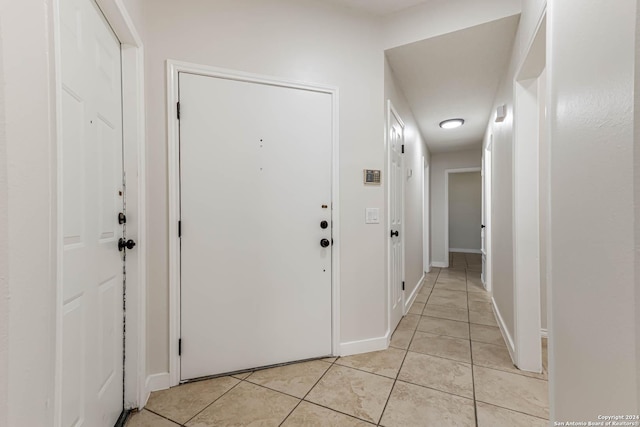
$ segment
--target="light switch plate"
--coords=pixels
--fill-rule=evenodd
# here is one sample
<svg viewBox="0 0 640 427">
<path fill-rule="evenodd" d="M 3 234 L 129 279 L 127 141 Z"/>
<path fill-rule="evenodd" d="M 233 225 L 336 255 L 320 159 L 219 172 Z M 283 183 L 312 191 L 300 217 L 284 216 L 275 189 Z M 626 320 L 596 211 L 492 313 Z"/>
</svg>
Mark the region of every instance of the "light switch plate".
<svg viewBox="0 0 640 427">
<path fill-rule="evenodd" d="M 365 223 L 368 224 L 378 224 L 380 223 L 379 214 L 379 208 L 366 208 Z"/>
</svg>

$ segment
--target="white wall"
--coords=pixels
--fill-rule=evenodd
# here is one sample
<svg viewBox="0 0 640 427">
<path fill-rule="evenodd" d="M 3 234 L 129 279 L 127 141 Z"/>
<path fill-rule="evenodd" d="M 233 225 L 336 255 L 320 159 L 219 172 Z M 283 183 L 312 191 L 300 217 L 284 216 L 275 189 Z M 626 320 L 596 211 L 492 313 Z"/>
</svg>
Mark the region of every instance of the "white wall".
<svg viewBox="0 0 640 427">
<path fill-rule="evenodd" d="M 636 32 L 635 71 L 634 128 L 635 126 L 634 140 L 636 144 L 640 141 L 640 89 L 640 55 L 640 14 L 636 13 Z M 636 250 L 635 251 L 635 296 L 636 311 L 635 309 L 636 325 L 640 324 L 640 284 L 640 275 L 637 274 L 640 270 L 640 237 L 640 224 L 636 221 L 634 233 Z M 635 214 L 635 218 L 640 218 L 640 187 L 640 150 L 634 149 L 634 186 Z M 636 326 L 636 366 L 640 368 L 640 327 Z M 636 376 L 638 403 L 638 407 L 640 407 L 640 369 L 636 369 Z"/>
<path fill-rule="evenodd" d="M 169 347 L 175 351 L 175 343 L 168 343 L 168 294 L 167 177 L 165 99 L 165 60 L 172 59 L 336 86 L 340 89 L 340 109 L 341 295 L 341 342 L 347 342 L 382 337 L 386 332 L 385 229 L 383 215 L 380 225 L 365 225 L 364 218 L 365 207 L 378 207 L 384 212 L 384 193 L 382 187 L 363 186 L 362 169 L 384 169 L 383 112 L 384 63 L 377 20 L 356 15 L 346 9 L 307 0 L 251 0 L 240 2 L 234 0 L 177 2 L 172 0 L 148 0 L 143 3 L 143 39 L 146 55 L 146 90 L 147 98 L 149 271 L 147 333 L 148 374 L 167 372 Z"/>
<path fill-rule="evenodd" d="M 634 193 L 634 173 L 638 172 L 634 159 L 634 87 L 635 46 L 637 6 L 636 0 L 621 0 L 612 4 L 593 0 L 566 0 L 549 2 L 548 65 L 550 140 L 550 223 L 551 275 L 550 374 L 549 381 L 552 393 L 552 420 L 594 420 L 601 414 L 638 414 L 638 361 L 636 353 L 638 335 L 637 310 L 638 277 L 634 269 Z"/>
<path fill-rule="evenodd" d="M 480 147 L 476 150 L 469 150 L 453 152 L 437 153 L 432 153 L 430 170 L 431 176 L 431 239 L 432 265 L 436 266 L 441 265 L 446 265 L 448 262 L 448 256 L 445 252 L 445 183 L 446 169 L 457 169 L 481 167 L 481 157 L 482 153 Z"/>
<path fill-rule="evenodd" d="M 498 89 L 483 144 L 485 148 L 493 134 L 492 155 L 492 224 L 491 228 L 492 250 L 492 294 L 507 333 L 512 339 L 514 335 L 514 291 L 513 282 L 514 278 L 513 237 L 513 80 L 524 54 L 530 43 L 546 0 L 523 0 L 522 5 L 522 12 L 508 68 Z M 498 105 L 506 105 L 507 114 L 504 122 L 494 123 L 495 111 Z"/>
<path fill-rule="evenodd" d="M 457 249 L 480 251 L 481 247 L 482 202 L 482 185 L 480 172 L 468 172 L 466 173 L 455 173 L 449 174 L 449 244 L 450 251 Z"/>
<path fill-rule="evenodd" d="M 0 426 L 8 426 L 8 384 L 9 366 L 8 362 L 9 352 L 8 346 L 9 340 L 9 300 L 8 241 L 8 199 L 7 176 L 7 149 L 5 115 L 5 102 L 0 102 Z M 3 30 L 3 23 L 0 19 L 0 100 L 5 100 L 4 58 L 2 38 L 5 34 Z"/>
<path fill-rule="evenodd" d="M 0 393 L 0 425 L 17 426 L 52 426 L 53 412 L 54 347 L 55 329 L 55 238 L 55 165 L 56 155 L 53 98 L 54 85 L 52 40 L 50 30 L 52 26 L 52 2 L 44 0 L 24 0 L 0 3 L 0 50 L 2 54 L 0 111 L 4 111 L 0 134 L 0 291 Z"/>
<path fill-rule="evenodd" d="M 430 156 L 419 130 L 413 113 L 400 87 L 397 83 L 391 67 L 385 57 L 384 94 L 384 100 L 390 99 L 393 105 L 405 124 L 404 134 L 405 140 L 405 148 L 404 163 L 405 171 L 412 170 L 412 176 L 408 177 L 405 173 L 405 232 L 404 236 L 405 252 L 405 296 L 409 298 L 419 284 L 424 272 L 423 257 L 423 239 L 425 235 L 423 223 L 423 207 L 422 203 L 423 173 L 422 159 L 423 155 L 428 165 Z"/>
<path fill-rule="evenodd" d="M 383 19 L 384 48 L 387 49 L 448 33 L 517 14 L 521 12 L 521 0 L 432 0 L 422 4 L 391 14 Z"/>
</svg>

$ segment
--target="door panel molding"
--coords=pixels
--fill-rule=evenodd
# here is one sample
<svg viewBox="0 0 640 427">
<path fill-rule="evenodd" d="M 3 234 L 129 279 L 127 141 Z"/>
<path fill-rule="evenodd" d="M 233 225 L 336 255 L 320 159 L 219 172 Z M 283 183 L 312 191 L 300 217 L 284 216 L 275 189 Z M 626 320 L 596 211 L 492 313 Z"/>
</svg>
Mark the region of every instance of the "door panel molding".
<svg viewBox="0 0 640 427">
<path fill-rule="evenodd" d="M 386 151 L 387 179 L 386 192 L 387 204 L 386 202 L 387 213 L 386 228 L 385 233 L 389 233 L 393 226 L 394 217 L 400 221 L 400 241 L 399 254 L 394 255 L 400 257 L 399 266 L 392 266 L 394 258 L 393 251 L 393 238 L 386 234 L 388 240 L 386 245 L 387 257 L 387 295 L 388 301 L 387 311 L 388 335 L 390 338 L 397 325 L 397 323 L 393 315 L 394 293 L 398 290 L 394 288 L 394 278 L 399 274 L 399 281 L 405 281 L 404 249 L 405 235 L 404 200 L 404 183 L 405 179 L 404 160 L 403 156 L 399 153 L 399 177 L 394 178 L 400 181 L 399 187 L 393 190 L 393 186 L 398 184 L 390 178 L 394 172 L 393 163 L 392 128 L 394 121 L 400 128 L 402 149 L 402 153 L 404 152 L 404 130 L 405 126 L 403 121 L 390 99 L 387 100 L 386 125 L 385 139 L 387 144 Z M 400 201 L 399 206 L 400 212 L 394 215 L 393 208 L 394 199 L 392 191 L 399 192 Z M 404 290 L 400 290 L 402 301 L 399 303 L 402 308 L 399 321 L 405 314 L 405 299 Z M 394 273 L 394 268 L 399 268 L 400 271 Z"/>
<path fill-rule="evenodd" d="M 178 113 L 179 87 L 178 76 L 180 72 L 225 79 L 319 92 L 329 94 L 332 100 L 332 155 L 331 188 L 333 228 L 332 232 L 334 243 L 332 250 L 332 294 L 331 298 L 332 308 L 332 351 L 335 356 L 340 355 L 340 299 L 340 224 L 339 195 L 339 130 L 338 125 L 339 113 L 339 88 L 323 85 L 319 85 L 244 72 L 172 60 L 167 60 L 166 66 L 167 80 L 168 163 L 169 189 L 169 335 L 170 342 L 169 355 L 169 365 L 170 385 L 174 386 L 180 384 L 180 357 L 178 353 L 178 340 L 180 336 L 180 244 L 178 224 L 180 217 L 180 180 L 179 157 L 179 126 Z"/>
<path fill-rule="evenodd" d="M 123 170 L 128 177 L 126 198 L 129 220 L 127 224 L 127 234 L 139 244 L 127 257 L 127 308 L 126 313 L 127 325 L 126 344 L 127 357 L 125 363 L 124 405 L 126 409 L 143 408 L 150 393 L 145 385 L 146 376 L 146 194 L 144 72 L 143 43 L 128 13 L 120 0 L 94 0 L 120 43 L 122 98 L 122 132 L 124 159 Z M 62 347 L 63 303 L 62 255 L 64 242 L 62 236 L 61 167 L 56 165 L 54 171 L 57 176 L 54 195 L 56 230 L 56 247 L 52 254 L 52 261 L 57 267 L 56 285 L 55 366 L 54 380 L 53 425 L 58 427 L 62 422 L 61 393 L 63 351 Z M 62 158 L 62 102 L 64 91 L 62 82 L 61 51 L 61 21 L 60 14 L 61 0 L 54 0 L 52 9 L 53 23 L 52 31 L 53 35 L 55 70 L 55 97 L 56 147 L 58 158 Z"/>
</svg>

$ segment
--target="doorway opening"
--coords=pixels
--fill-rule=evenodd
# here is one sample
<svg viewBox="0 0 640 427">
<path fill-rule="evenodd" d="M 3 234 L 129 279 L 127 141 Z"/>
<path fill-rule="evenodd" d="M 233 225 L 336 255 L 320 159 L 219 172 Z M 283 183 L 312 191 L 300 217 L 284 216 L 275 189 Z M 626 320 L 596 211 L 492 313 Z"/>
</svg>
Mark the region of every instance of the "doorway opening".
<svg viewBox="0 0 640 427">
<path fill-rule="evenodd" d="M 448 268 L 455 267 L 452 263 L 452 253 L 456 253 L 460 263 L 466 263 L 466 258 L 463 254 L 481 254 L 482 193 L 481 186 L 481 168 L 463 168 L 459 169 L 445 169 L 445 231 L 445 252 Z"/>
</svg>

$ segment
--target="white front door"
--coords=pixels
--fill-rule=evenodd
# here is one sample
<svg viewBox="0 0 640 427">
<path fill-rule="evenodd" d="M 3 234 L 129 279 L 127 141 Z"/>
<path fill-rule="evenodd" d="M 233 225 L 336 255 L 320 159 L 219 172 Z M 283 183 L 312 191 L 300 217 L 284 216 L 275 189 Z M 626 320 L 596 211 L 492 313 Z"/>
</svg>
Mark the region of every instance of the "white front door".
<svg viewBox="0 0 640 427">
<path fill-rule="evenodd" d="M 123 176 L 120 44 L 93 0 L 60 0 L 61 84 L 61 156 L 59 166 L 60 173 L 62 258 L 62 311 L 60 400 L 61 427 L 76 426 L 98 427 L 114 425 L 123 409 L 123 260 L 118 249 L 118 241 L 123 235 L 123 227 L 119 224 L 118 215 L 123 209 Z"/>
<path fill-rule="evenodd" d="M 332 220 L 331 205 L 332 99 L 331 94 L 274 85 L 179 73 L 180 119 L 181 269 L 181 380 L 324 356 L 331 354 L 331 259 Z"/>
<path fill-rule="evenodd" d="M 403 315 L 404 284 L 403 235 L 404 178 L 403 167 L 404 138 L 403 134 L 404 125 L 389 100 L 388 113 L 388 147 L 389 169 L 389 222 L 390 226 L 389 237 L 389 277 L 390 321 L 389 330 L 393 333 Z"/>
</svg>

